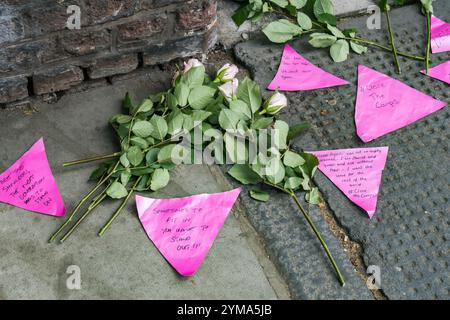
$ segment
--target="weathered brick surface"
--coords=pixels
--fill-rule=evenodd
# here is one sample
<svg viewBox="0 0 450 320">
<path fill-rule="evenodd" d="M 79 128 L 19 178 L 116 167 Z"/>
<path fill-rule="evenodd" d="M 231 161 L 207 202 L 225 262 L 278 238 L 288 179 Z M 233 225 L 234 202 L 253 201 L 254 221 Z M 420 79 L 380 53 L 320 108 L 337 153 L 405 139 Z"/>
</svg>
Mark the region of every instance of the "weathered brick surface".
<svg viewBox="0 0 450 320">
<path fill-rule="evenodd" d="M 178 17 L 177 22 L 178 26 L 182 29 L 196 29 L 204 27 L 212 23 L 216 19 L 217 1 L 215 0 L 208 0 L 206 1 L 199 1 L 195 2 L 192 6 L 187 6 L 181 9 L 178 13 Z"/>
<path fill-rule="evenodd" d="M 173 40 L 163 45 L 156 45 L 148 49 L 143 55 L 143 62 L 144 66 L 150 66 L 170 61 L 179 58 L 190 56 L 194 54 L 199 54 L 204 52 L 211 48 L 215 43 L 217 39 L 217 31 L 215 27 L 213 27 L 206 33 L 185 38 Z"/>
<path fill-rule="evenodd" d="M 140 20 L 132 22 L 122 24 L 117 26 L 118 32 L 118 37 L 120 41 L 126 41 L 135 40 L 152 37 L 156 34 L 161 33 L 168 24 L 168 19 L 166 14 L 159 14 L 154 14 L 143 16 Z"/>
<path fill-rule="evenodd" d="M 84 13 L 87 17 L 88 23 L 91 25 L 99 24 L 125 17 L 133 15 L 137 10 L 139 4 L 138 0 L 84 0 Z"/>
<path fill-rule="evenodd" d="M 216 0 L 72 0 L 68 1 L 46 0 L 0 0 L 0 76 L 1 92 L 0 103 L 5 104 L 28 96 L 27 77 L 31 77 L 35 94 L 39 95 L 68 89 L 79 84 L 84 78 L 82 68 L 87 68 L 88 79 L 98 79 L 132 71 L 139 66 L 138 56 L 142 55 L 145 65 L 153 65 L 163 62 L 204 52 L 215 42 Z M 81 13 L 81 30 L 70 30 L 66 27 L 67 19 L 73 12 L 67 12 L 68 5 L 79 5 Z"/>
<path fill-rule="evenodd" d="M 81 56 L 91 54 L 96 52 L 105 51 L 110 51 L 111 47 L 111 35 L 108 30 L 90 31 L 79 30 L 75 30 L 61 36 L 61 44 L 63 48 L 66 52 L 77 56 Z"/>
<path fill-rule="evenodd" d="M 94 79 L 111 76 L 117 74 L 121 74 L 130 72 L 136 69 L 138 65 L 138 58 L 137 54 L 126 54 L 128 55 L 123 55 L 101 59 L 97 60 L 93 65 L 88 68 L 88 74 L 89 78 Z"/>
<path fill-rule="evenodd" d="M 41 94 L 60 91 L 69 89 L 69 88 L 82 82 L 84 78 L 82 70 L 78 67 L 74 66 L 62 66 L 54 68 L 45 70 L 41 72 L 37 72 L 33 77 L 33 89 L 35 94 Z"/>
<path fill-rule="evenodd" d="M 28 83 L 27 78 L 22 76 L 16 76 L 16 77 L 0 79 L 0 103 L 6 103 L 22 99 L 28 97 L 28 88 L 27 90 Z"/>
<path fill-rule="evenodd" d="M 21 73 L 31 73 L 31 70 L 41 65 L 61 60 L 69 56 L 58 45 L 55 37 L 49 37 L 49 38 L 27 42 L 0 48 L 0 77 L 2 77 L 4 73 L 12 72 Z"/>
</svg>

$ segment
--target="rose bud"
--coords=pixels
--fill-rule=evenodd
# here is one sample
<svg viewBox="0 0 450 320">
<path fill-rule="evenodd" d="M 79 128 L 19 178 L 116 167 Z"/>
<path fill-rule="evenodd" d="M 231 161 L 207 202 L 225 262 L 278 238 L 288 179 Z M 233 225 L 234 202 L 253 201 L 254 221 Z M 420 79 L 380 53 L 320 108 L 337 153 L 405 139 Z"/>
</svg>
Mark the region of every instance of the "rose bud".
<svg viewBox="0 0 450 320">
<path fill-rule="evenodd" d="M 185 73 L 191 69 L 192 68 L 203 66 L 203 65 L 199 60 L 195 59 L 191 59 L 186 62 L 188 63 L 184 62 L 184 68 L 185 66 L 184 73 Z"/>
<path fill-rule="evenodd" d="M 266 113 L 270 115 L 273 115 L 277 113 L 282 109 L 287 106 L 287 100 L 286 96 L 280 93 L 277 92 L 271 96 L 265 103 L 263 107 L 263 113 Z"/>
<path fill-rule="evenodd" d="M 239 71 L 238 67 L 236 65 L 232 65 L 228 63 L 218 70 L 216 79 L 221 82 L 226 82 L 231 81 L 235 78 Z"/>
<path fill-rule="evenodd" d="M 238 90 L 239 83 L 238 79 L 234 79 L 231 81 L 229 81 L 218 87 L 219 90 L 225 98 L 229 101 L 230 101 L 236 98 L 237 88 Z"/>
</svg>

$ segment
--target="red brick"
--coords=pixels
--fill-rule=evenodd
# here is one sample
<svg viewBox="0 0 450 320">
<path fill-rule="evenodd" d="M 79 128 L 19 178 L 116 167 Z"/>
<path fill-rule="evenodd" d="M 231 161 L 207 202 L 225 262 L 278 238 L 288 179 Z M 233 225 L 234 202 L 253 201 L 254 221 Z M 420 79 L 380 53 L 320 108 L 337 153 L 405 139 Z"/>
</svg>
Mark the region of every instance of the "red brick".
<svg viewBox="0 0 450 320">
<path fill-rule="evenodd" d="M 86 14 L 89 24 L 93 25 L 115 20 L 119 19 L 119 18 L 133 15 L 136 11 L 138 4 L 138 0 L 84 0 L 85 4 L 85 10 L 81 14 Z"/>
<path fill-rule="evenodd" d="M 136 40 L 151 37 L 155 34 L 161 33 L 164 29 L 165 25 L 167 25 L 167 15 L 157 14 L 158 15 L 153 14 L 153 15 L 143 17 L 141 20 L 132 22 L 125 23 L 118 26 L 118 34 L 119 40 L 124 41 Z"/>
<path fill-rule="evenodd" d="M 61 38 L 61 43 L 65 51 L 71 54 L 78 56 L 90 54 L 102 51 L 109 50 L 111 46 L 111 37 L 110 33 L 106 30 L 94 31 L 90 32 L 81 30 L 82 31 L 68 30 L 64 34 Z"/>
</svg>

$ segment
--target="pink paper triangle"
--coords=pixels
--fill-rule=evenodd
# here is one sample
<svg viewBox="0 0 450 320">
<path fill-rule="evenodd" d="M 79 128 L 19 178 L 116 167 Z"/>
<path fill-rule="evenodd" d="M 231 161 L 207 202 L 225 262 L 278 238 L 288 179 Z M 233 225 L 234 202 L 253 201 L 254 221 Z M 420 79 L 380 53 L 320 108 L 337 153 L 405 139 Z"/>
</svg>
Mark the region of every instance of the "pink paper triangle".
<svg viewBox="0 0 450 320">
<path fill-rule="evenodd" d="M 408 86 L 397 80 L 362 65 L 358 65 L 358 89 L 355 112 L 355 118 L 357 133 L 363 142 L 368 142 L 386 134 L 408 125 L 444 107 L 445 103 L 424 94 Z"/>
<path fill-rule="evenodd" d="M 450 60 L 434 67 L 429 69 L 428 76 L 432 77 L 439 80 L 448 83 L 446 84 L 450 84 Z M 426 70 L 424 70 L 420 71 L 424 74 L 426 74 Z"/>
<path fill-rule="evenodd" d="M 348 82 L 333 75 L 317 67 L 304 58 L 290 46 L 287 43 L 284 48 L 279 68 L 275 77 L 269 85 L 268 90 L 296 91 L 309 90 L 349 84 Z"/>
<path fill-rule="evenodd" d="M 382 174 L 386 163 L 388 151 L 388 147 L 378 147 L 376 148 L 363 148 L 315 151 L 311 152 L 319 159 L 319 170 L 325 174 L 350 200 L 367 212 L 370 219 L 375 214 Z"/>
<path fill-rule="evenodd" d="M 241 190 L 238 188 L 227 192 L 211 194 L 202 194 L 182 198 L 162 199 L 153 199 L 140 196 L 136 196 L 136 201 L 139 218 L 148 236 L 164 257 L 175 269 L 181 276 L 193 276 L 207 254 L 235 202 Z"/>
<path fill-rule="evenodd" d="M 441 20 L 434 16 L 431 16 L 431 45 L 432 53 L 438 53 L 443 52 L 450 51 L 450 23 Z"/>
<path fill-rule="evenodd" d="M 56 216 L 63 216 L 65 212 L 64 204 L 56 183 L 51 171 L 47 158 L 44 143 L 41 137 L 33 146 L 16 161 L 13 165 L 0 175 L 0 201 L 30 211 Z"/>
</svg>

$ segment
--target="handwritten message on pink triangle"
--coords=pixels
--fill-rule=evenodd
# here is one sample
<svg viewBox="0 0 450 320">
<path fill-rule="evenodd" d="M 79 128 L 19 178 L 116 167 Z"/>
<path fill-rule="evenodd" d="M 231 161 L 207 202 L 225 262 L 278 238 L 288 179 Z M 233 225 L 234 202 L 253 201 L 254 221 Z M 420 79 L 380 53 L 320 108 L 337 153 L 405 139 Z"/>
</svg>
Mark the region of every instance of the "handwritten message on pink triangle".
<svg viewBox="0 0 450 320">
<path fill-rule="evenodd" d="M 448 83 L 446 84 L 450 84 L 450 60 L 434 67 L 429 69 L 428 76 L 432 77 L 439 80 Z M 420 71 L 424 74 L 426 74 L 426 70 Z"/>
<path fill-rule="evenodd" d="M 268 87 L 269 90 L 298 91 L 305 90 L 310 90 L 348 84 L 348 82 L 333 75 L 325 71 L 314 65 L 304 58 L 290 46 L 287 43 L 284 47 L 280 65 L 276 75 Z"/>
<path fill-rule="evenodd" d="M 431 45 L 432 53 L 438 53 L 443 52 L 450 51 L 450 23 L 441 20 L 434 16 L 431 16 Z"/>
<path fill-rule="evenodd" d="M 355 112 L 355 119 L 357 134 L 363 142 L 368 142 L 386 134 L 408 125 L 444 107 L 445 103 L 424 94 L 386 75 L 371 69 L 362 65 L 358 65 L 358 88 Z"/>
<path fill-rule="evenodd" d="M 388 147 L 378 147 L 374 148 L 363 148 L 315 151 L 311 152 L 320 160 L 319 170 L 327 176 L 351 201 L 366 211 L 370 219 L 375 214 L 382 174 L 387 159 Z"/>
<path fill-rule="evenodd" d="M 41 138 L 9 168 L 0 175 L 0 201 L 30 211 L 55 216 L 63 216 L 65 212 L 64 204 L 56 183 L 51 171 L 47 158 L 43 139 Z"/>
<path fill-rule="evenodd" d="M 241 190 L 238 188 L 227 192 L 211 194 L 202 194 L 182 198 L 162 199 L 153 199 L 140 196 L 136 196 L 136 201 L 139 218 L 148 236 L 161 253 L 181 276 L 193 276 L 207 254 L 237 198 Z"/>
</svg>

